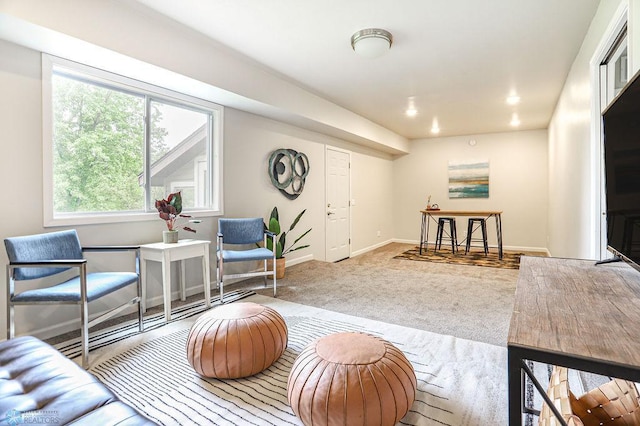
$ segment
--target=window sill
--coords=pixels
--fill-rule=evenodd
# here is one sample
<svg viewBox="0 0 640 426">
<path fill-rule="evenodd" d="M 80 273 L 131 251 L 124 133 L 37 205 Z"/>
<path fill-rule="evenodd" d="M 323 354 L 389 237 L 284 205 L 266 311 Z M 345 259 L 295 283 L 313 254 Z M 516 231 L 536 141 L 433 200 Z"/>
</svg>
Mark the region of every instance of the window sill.
<svg viewBox="0 0 640 426">
<path fill-rule="evenodd" d="M 49 227 L 72 226 L 102 224 L 139 222 L 145 221 L 158 220 L 158 212 L 133 212 L 131 213 L 97 214 L 71 215 L 63 215 L 52 218 L 45 219 L 43 227 Z M 222 210 L 192 210 L 182 212 L 190 215 L 194 218 L 210 217 L 223 216 Z"/>
</svg>

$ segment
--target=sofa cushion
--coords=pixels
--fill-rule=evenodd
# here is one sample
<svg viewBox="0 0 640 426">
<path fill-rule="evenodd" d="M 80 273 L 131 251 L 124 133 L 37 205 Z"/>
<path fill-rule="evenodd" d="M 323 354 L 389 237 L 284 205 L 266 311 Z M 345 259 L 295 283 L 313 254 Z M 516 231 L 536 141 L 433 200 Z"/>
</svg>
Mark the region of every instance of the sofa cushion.
<svg viewBox="0 0 640 426">
<path fill-rule="evenodd" d="M 45 416 L 59 424 L 73 423 L 77 424 L 113 424 L 128 420 L 130 424 L 154 424 L 133 409 L 125 405 L 105 386 L 97 379 L 49 345 L 33 337 L 26 336 L 0 342 L 0 419 L 16 418 L 20 416 L 41 416 L 43 422 Z M 93 414 L 97 409 L 100 413 L 100 422 L 96 423 L 96 418 Z M 109 406 L 108 410 L 100 409 Z"/>
</svg>

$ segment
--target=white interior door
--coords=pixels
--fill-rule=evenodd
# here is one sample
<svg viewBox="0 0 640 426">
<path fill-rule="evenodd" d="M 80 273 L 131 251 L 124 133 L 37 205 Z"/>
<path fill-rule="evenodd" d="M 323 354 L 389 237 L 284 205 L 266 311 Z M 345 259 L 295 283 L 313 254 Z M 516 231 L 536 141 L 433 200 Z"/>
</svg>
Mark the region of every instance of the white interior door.
<svg viewBox="0 0 640 426">
<path fill-rule="evenodd" d="M 327 147 L 326 177 L 327 181 L 326 208 L 327 223 L 326 228 L 326 261 L 333 262 L 350 257 L 350 152 Z"/>
</svg>

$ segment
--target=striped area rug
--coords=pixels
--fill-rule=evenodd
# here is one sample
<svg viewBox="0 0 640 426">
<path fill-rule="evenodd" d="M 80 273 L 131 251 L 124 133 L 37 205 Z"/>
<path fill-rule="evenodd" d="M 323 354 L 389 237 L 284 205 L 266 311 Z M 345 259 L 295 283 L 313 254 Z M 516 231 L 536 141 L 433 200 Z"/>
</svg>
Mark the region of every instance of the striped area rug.
<svg viewBox="0 0 640 426">
<path fill-rule="evenodd" d="M 113 344 L 133 336 L 139 334 L 138 323 L 138 319 L 101 330 L 90 334 L 89 341 L 90 352 Z M 171 318 L 171 323 L 195 316 L 207 310 L 204 300 L 202 300 L 172 309 Z M 72 359 L 81 355 L 81 345 L 80 338 L 76 338 L 64 342 L 52 345 L 57 349 L 68 357 Z M 147 332 L 166 325 L 164 312 L 151 315 L 145 315 L 143 319 L 145 332 Z M 237 301 L 255 294 L 253 291 L 241 290 L 225 292 L 225 303 Z M 212 307 L 220 304 L 220 300 L 219 295 L 210 298 Z"/>
<path fill-rule="evenodd" d="M 289 372 L 295 359 L 305 346 L 315 339 L 328 334 L 343 331 L 363 331 L 384 338 L 402 350 L 413 365 L 418 379 L 417 398 L 410 411 L 401 421 L 401 425 L 507 425 L 506 348 L 499 347 L 341 314 L 253 294 L 245 300 L 272 306 L 286 319 L 289 332 L 288 347 L 283 356 L 267 370 L 249 378 L 225 380 L 203 378 L 194 372 L 186 360 L 185 346 L 189 329 L 195 316 L 96 351 L 98 362 L 90 371 L 123 399 L 160 424 L 168 425 L 301 425 L 287 402 L 286 385 Z"/>
</svg>

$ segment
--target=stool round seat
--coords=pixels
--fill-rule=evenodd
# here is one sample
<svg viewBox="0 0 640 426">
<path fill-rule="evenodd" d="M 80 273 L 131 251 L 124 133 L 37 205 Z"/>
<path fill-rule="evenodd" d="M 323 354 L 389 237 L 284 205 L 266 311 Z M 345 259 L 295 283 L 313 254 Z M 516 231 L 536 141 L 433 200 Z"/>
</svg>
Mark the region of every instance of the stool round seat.
<svg viewBox="0 0 640 426">
<path fill-rule="evenodd" d="M 289 402 L 294 412 L 305 425 L 347 425 L 351 426 L 382 425 L 394 425 L 405 416 L 415 400 L 417 385 L 414 369 L 403 353 L 392 344 L 380 338 L 365 333 L 343 332 L 325 336 L 309 344 L 299 355 L 292 366 L 287 385 Z"/>
<path fill-rule="evenodd" d="M 272 308 L 249 302 L 222 305 L 200 316 L 190 329 L 187 342 L 187 359 L 196 372 L 205 377 L 227 379 L 245 377 L 259 373 L 273 364 L 283 353 L 287 346 L 288 332 L 286 324 L 281 315 Z"/>
</svg>

